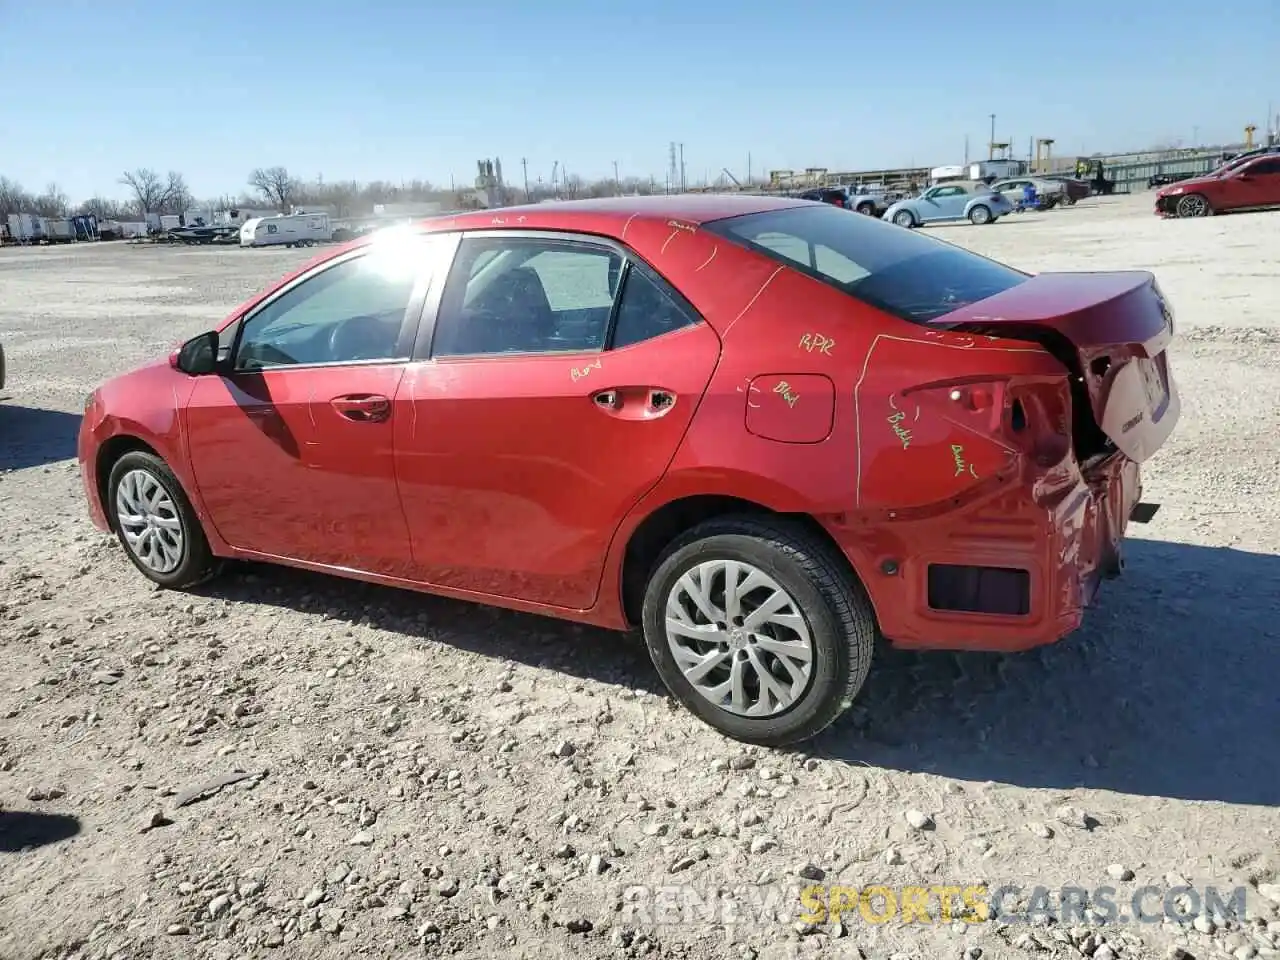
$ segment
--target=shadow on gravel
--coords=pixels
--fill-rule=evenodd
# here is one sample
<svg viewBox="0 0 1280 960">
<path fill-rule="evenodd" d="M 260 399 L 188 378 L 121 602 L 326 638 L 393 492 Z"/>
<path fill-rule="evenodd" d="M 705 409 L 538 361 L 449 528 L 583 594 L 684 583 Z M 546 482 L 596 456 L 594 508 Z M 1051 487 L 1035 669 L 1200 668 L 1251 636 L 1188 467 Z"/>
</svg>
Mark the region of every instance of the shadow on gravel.
<svg viewBox="0 0 1280 960">
<path fill-rule="evenodd" d="M 77 457 L 77 438 L 82 416 L 59 411 L 26 407 L 0 401 L 0 470 L 11 470 L 43 465 Z"/>
<path fill-rule="evenodd" d="M 24 811 L 0 811 L 0 853 L 9 853 L 48 845 L 76 836 L 81 828 L 79 820 L 74 816 L 59 814 L 47 814 Z"/>
<path fill-rule="evenodd" d="M 1058 644 L 1012 656 L 885 651 L 848 716 L 806 749 L 839 761 L 1036 788 L 1095 788 L 1149 796 L 1280 806 L 1280 766 L 1273 761 L 1280 721 L 1280 621 L 1273 598 L 1280 596 L 1280 557 L 1131 538 L 1126 544 L 1127 571 L 1122 579 L 1106 583 L 1082 630 Z M 228 576 L 203 588 L 208 595 L 280 606 L 425 637 L 479 654 L 658 693 L 664 692 L 639 637 L 275 567 L 255 566 L 247 576 Z"/>
<path fill-rule="evenodd" d="M 1130 538 L 1126 543 L 1127 570 L 1121 579 L 1104 584 L 1097 606 L 1088 612 L 1083 629 L 1058 644 L 1014 656 L 891 653 L 874 668 L 852 714 L 813 744 L 830 757 L 900 770 L 925 771 L 963 780 L 999 782 L 1034 788 L 1097 788 L 1132 794 L 1280 807 L 1280 766 L 1273 761 L 1280 722 L 1280 623 L 1275 598 L 1280 596 L 1280 556 Z"/>
</svg>

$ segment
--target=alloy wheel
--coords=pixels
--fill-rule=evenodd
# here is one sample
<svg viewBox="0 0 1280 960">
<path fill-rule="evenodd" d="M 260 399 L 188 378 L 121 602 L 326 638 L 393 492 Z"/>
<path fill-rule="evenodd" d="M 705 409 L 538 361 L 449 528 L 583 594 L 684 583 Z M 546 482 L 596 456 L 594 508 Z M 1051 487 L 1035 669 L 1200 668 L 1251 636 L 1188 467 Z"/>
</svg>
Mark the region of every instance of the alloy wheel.
<svg viewBox="0 0 1280 960">
<path fill-rule="evenodd" d="M 784 712 L 804 696 L 810 684 L 815 649 L 809 626 L 794 599 L 778 582 L 753 565 L 739 560 L 710 560 L 692 567 L 675 582 L 668 595 L 665 613 L 665 629 L 668 646 L 678 668 L 695 691 L 712 704 L 732 714 L 755 718 L 769 717 Z"/>
<path fill-rule="evenodd" d="M 1199 217 L 1206 216 L 1209 211 L 1208 201 L 1204 197 L 1197 194 L 1191 194 L 1180 198 L 1177 208 L 1178 217 Z"/>
<path fill-rule="evenodd" d="M 158 574 L 168 574 L 177 569 L 183 561 L 185 541 L 181 518 L 173 498 L 160 482 L 148 470 L 134 469 L 124 474 L 117 485 L 115 503 L 117 520 L 127 547 L 141 564 Z"/>
</svg>

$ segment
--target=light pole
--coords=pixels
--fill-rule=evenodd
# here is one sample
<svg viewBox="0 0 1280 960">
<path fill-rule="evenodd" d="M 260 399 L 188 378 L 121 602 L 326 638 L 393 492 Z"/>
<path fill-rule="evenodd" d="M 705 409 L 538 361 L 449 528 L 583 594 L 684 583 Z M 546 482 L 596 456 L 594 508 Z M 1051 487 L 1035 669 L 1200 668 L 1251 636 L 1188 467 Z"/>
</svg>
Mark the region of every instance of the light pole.
<svg viewBox="0 0 1280 960">
<path fill-rule="evenodd" d="M 618 161 L 614 160 L 613 165 L 615 180 L 615 187 L 616 195 L 620 196 L 621 192 L 620 181 L 618 169 Z"/>
<path fill-rule="evenodd" d="M 993 113 L 989 115 L 990 119 L 989 157 L 989 159 L 994 159 L 995 139 L 995 129 L 996 115 Z"/>
</svg>

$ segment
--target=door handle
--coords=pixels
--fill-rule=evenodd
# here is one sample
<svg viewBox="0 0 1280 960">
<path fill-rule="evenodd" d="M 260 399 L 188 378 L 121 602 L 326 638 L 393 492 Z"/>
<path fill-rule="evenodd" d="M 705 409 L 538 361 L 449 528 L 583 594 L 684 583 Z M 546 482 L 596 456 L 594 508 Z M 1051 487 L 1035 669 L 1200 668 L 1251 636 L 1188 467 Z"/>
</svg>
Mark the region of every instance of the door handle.
<svg viewBox="0 0 1280 960">
<path fill-rule="evenodd" d="M 591 401 L 602 411 L 611 416 L 626 420 L 650 420 L 665 415 L 675 404 L 677 398 L 675 392 L 655 387 L 625 387 L 604 389 L 591 394 Z"/>
<path fill-rule="evenodd" d="M 384 421 L 390 416 L 391 404 L 389 398 L 379 395 L 356 394 L 332 398 L 331 405 L 340 416 L 355 422 L 373 422 Z"/>
</svg>

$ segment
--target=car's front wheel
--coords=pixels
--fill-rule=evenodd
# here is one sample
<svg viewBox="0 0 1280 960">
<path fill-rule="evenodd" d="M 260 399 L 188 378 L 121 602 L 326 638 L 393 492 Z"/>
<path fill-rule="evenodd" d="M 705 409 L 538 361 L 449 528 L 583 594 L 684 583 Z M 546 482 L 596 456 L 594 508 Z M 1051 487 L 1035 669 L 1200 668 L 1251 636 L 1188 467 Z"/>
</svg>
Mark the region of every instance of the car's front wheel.
<svg viewBox="0 0 1280 960">
<path fill-rule="evenodd" d="M 704 722 L 733 739 L 765 746 L 781 746 L 810 739 L 829 726 L 848 708 L 867 677 L 877 630 L 871 604 L 843 560 L 822 540 L 800 526 L 780 520 L 730 517 L 703 522 L 672 544 L 649 578 L 643 610 L 643 625 L 647 646 L 658 672 L 675 697 Z"/>
<path fill-rule="evenodd" d="M 1209 216 L 1213 210 L 1206 197 L 1197 193 L 1191 193 L 1181 197 L 1177 204 L 1176 211 L 1178 218 L 1199 217 Z"/>
<path fill-rule="evenodd" d="M 901 210 L 894 215 L 893 219 L 893 223 L 901 227 L 910 229 L 915 226 L 915 217 L 909 210 Z"/>
<path fill-rule="evenodd" d="M 178 480 L 162 459 L 146 451 L 133 451 L 123 455 L 112 467 L 108 481 L 108 503 L 113 527 L 130 560 L 150 581 L 167 588 L 184 589 L 205 581 L 217 572 L 218 565 L 198 520 Z"/>
<path fill-rule="evenodd" d="M 856 212 L 863 215 L 872 216 L 875 214 L 875 208 L 873 203 L 864 203 L 858 205 L 856 208 Z"/>
</svg>

